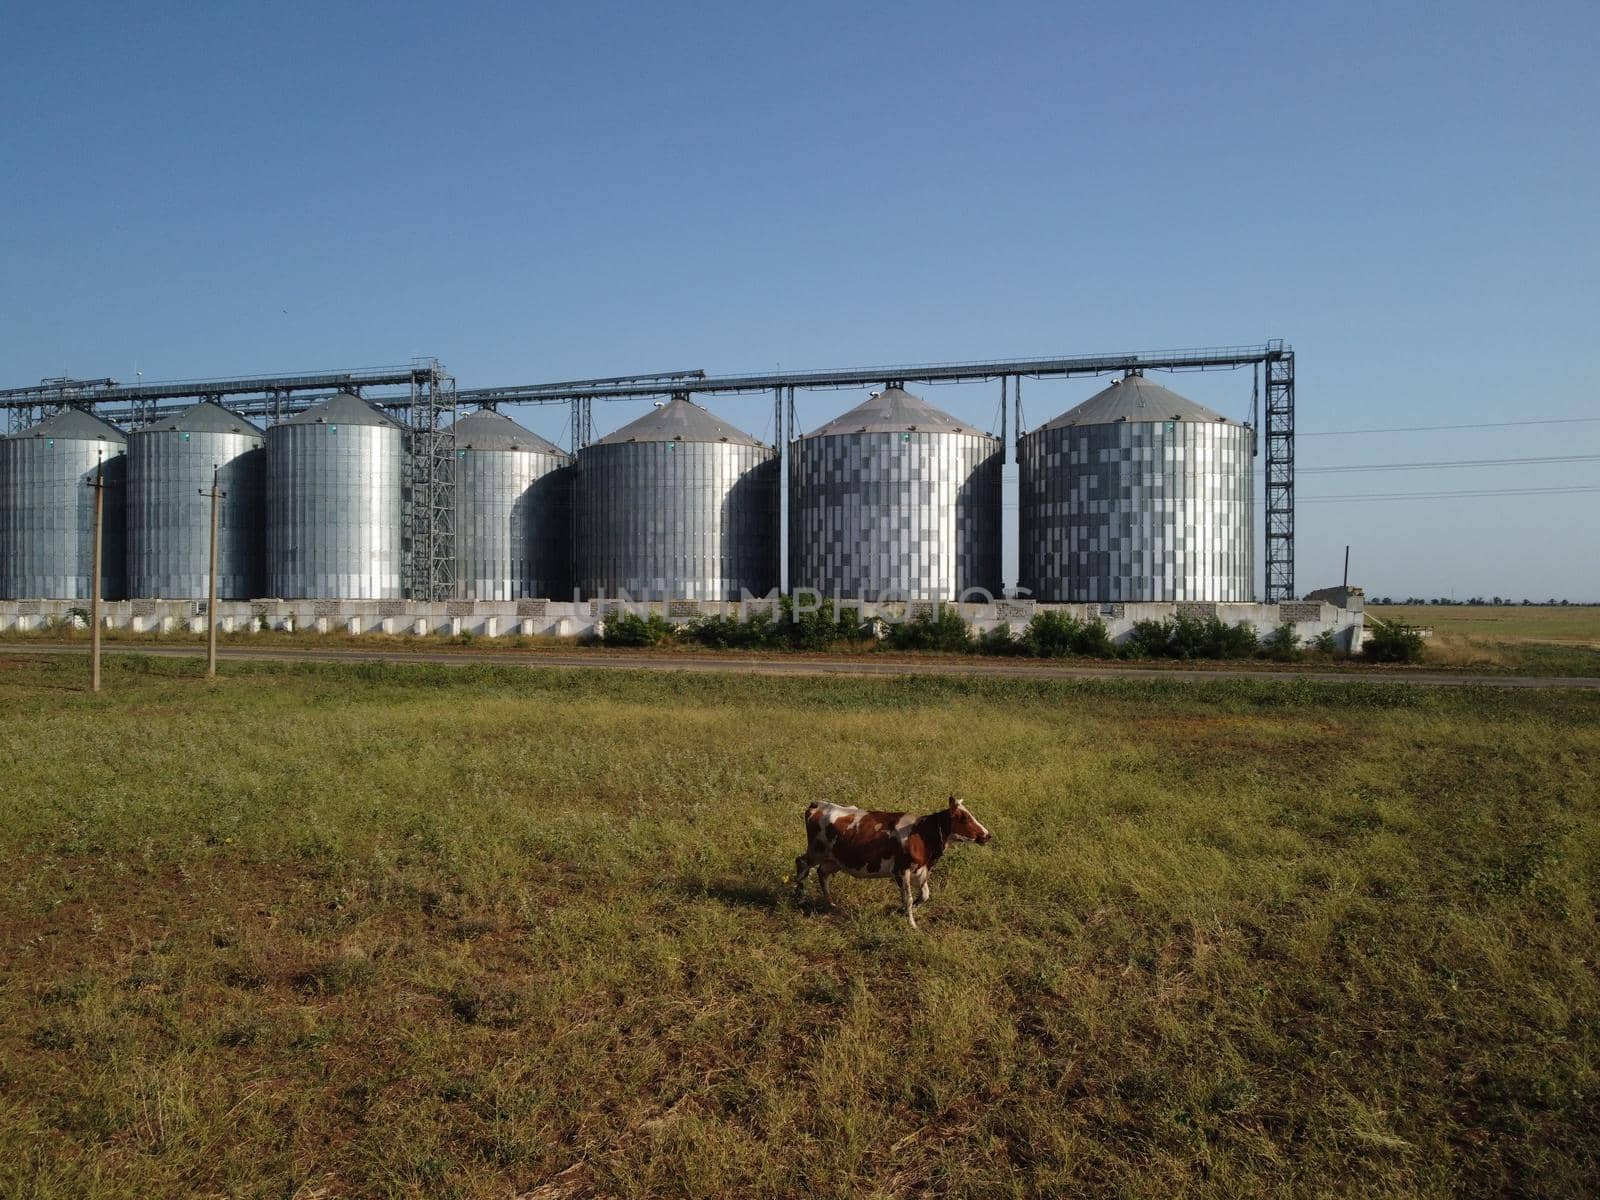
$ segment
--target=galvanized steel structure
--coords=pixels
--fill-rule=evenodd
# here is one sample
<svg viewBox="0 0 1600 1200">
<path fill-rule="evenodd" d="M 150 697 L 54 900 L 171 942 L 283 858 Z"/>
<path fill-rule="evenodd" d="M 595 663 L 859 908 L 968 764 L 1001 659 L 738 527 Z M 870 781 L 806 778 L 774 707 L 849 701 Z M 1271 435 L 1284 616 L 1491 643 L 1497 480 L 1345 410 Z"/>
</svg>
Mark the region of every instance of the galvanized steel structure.
<svg viewBox="0 0 1600 1200">
<path fill-rule="evenodd" d="M 457 595 L 455 529 L 453 418 L 458 404 L 559 403 L 571 405 L 574 450 L 591 442 L 593 402 L 657 397 L 770 392 L 777 443 L 782 454 L 791 453 L 795 391 L 927 382 L 1000 381 L 1000 441 L 1009 445 L 1010 396 L 1015 398 L 1015 429 L 1022 429 L 1022 378 L 1088 377 L 1126 371 L 1205 371 L 1253 368 L 1259 377 L 1265 461 L 1265 597 L 1270 603 L 1294 597 L 1295 354 L 1281 339 L 1264 344 L 1165 351 L 942 363 L 709 377 L 698 371 L 488 388 L 457 394 L 455 383 L 436 360 L 417 360 L 407 367 L 186 381 L 125 386 L 112 379 L 49 378 L 33 386 L 0 390 L 0 409 L 14 432 L 54 412 L 76 407 L 115 420 L 146 423 L 158 417 L 171 400 L 226 400 L 233 411 L 279 421 L 324 399 L 332 388 L 363 393 L 374 406 L 406 414 L 414 432 L 405 475 L 403 591 L 412 599 L 443 599 Z M 396 386 L 406 389 L 397 395 L 376 395 L 368 390 Z"/>
<path fill-rule="evenodd" d="M 503 415 L 482 409 L 458 419 L 453 428 L 455 450 L 454 469 L 456 576 L 462 597 L 475 600 L 500 601 L 539 597 L 560 598 L 570 591 L 572 459 L 562 450 Z"/>
<path fill-rule="evenodd" d="M 398 599 L 404 595 L 404 499 L 402 493 L 407 467 L 405 431 L 401 425 L 356 395 L 340 394 L 267 430 L 267 549 L 268 593 L 279 598 Z"/>
<path fill-rule="evenodd" d="M 101 598 L 115 600 L 124 597 L 126 438 L 116 427 L 83 410 L 64 409 L 24 431 L 0 439 L 0 599 L 89 599 L 96 590 L 92 572 L 95 493 L 91 485 L 102 471 L 105 487 L 102 520 Z"/>
<path fill-rule="evenodd" d="M 1009 446 L 1008 424 L 1014 410 L 1016 430 L 1023 428 L 1022 380 L 1101 376 L 1132 371 L 1197 372 L 1250 369 L 1257 375 L 1257 398 L 1266 419 L 1252 424 L 1264 431 L 1266 495 L 1265 514 L 1265 599 L 1272 603 L 1295 597 L 1294 535 L 1295 351 L 1279 338 L 1262 344 L 1021 359 L 987 360 L 708 377 L 679 385 L 642 380 L 591 385 L 530 385 L 490 389 L 482 393 L 501 403 L 570 404 L 575 448 L 587 444 L 593 402 L 627 400 L 670 394 L 699 395 L 771 394 L 778 444 L 788 452 L 789 433 L 797 430 L 794 402 L 796 390 L 821 390 L 879 385 L 900 386 L 913 382 L 948 383 L 1000 380 L 1000 441 Z"/>
<path fill-rule="evenodd" d="M 66 377 L 43 380 L 37 385 L 0 391 L 0 411 L 6 412 L 12 427 L 69 406 L 93 410 L 106 419 L 144 426 L 171 411 L 169 402 L 200 400 L 221 403 L 225 397 L 232 411 L 276 423 L 329 399 L 329 392 L 361 394 L 366 389 L 402 387 L 404 392 L 366 397 L 375 407 L 405 414 L 411 430 L 411 453 L 407 454 L 404 513 L 406 550 L 404 572 L 406 594 L 412 599 L 447 599 L 455 596 L 450 422 L 456 414 L 456 382 L 435 359 L 419 359 L 407 366 L 269 376 L 232 377 L 123 385 L 112 379 L 83 380 Z"/>
<path fill-rule="evenodd" d="M 267 457 L 264 431 L 243 417 L 209 401 L 166 415 L 128 435 L 127 504 L 128 593 L 132 598 L 206 598 L 209 589 L 210 493 L 214 475 L 222 494 L 218 511 L 217 592 L 219 599 L 247 599 L 265 595 L 266 534 L 265 530 Z"/>
<path fill-rule="evenodd" d="M 853 599 L 957 600 L 972 588 L 1001 593 L 1001 517 L 1002 441 L 930 406 L 898 387 L 892 387 L 791 444 L 789 496 L 790 586 Z"/>
<path fill-rule="evenodd" d="M 1253 431 L 1138 375 L 1131 375 L 1019 439 L 1019 586 L 1036 600 L 1047 602 L 1251 601 L 1254 597 Z"/>
<path fill-rule="evenodd" d="M 739 600 L 743 591 L 763 596 L 778 585 L 779 468 L 775 451 L 684 398 L 678 397 L 613 433 L 579 449 L 577 456 L 575 580 L 584 597 L 616 596 L 623 591 L 635 599 Z"/>
</svg>

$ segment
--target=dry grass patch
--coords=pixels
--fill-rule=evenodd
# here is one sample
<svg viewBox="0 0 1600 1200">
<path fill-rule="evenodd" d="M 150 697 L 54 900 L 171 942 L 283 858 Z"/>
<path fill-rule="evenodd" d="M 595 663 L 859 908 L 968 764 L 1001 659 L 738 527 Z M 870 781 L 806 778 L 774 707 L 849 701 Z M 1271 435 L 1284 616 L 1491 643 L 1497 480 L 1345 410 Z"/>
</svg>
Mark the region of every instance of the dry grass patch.
<svg viewBox="0 0 1600 1200">
<path fill-rule="evenodd" d="M 1600 606 L 1383 606 L 1370 609 L 1377 618 L 1432 628 L 1433 632 L 1425 644 L 1425 659 L 1431 666 L 1540 675 L 1600 676 Z"/>
<path fill-rule="evenodd" d="M 43 662 L 0 678 L 1 935 L 14 950 L 0 967 L 0 1187 L 21 1195 L 596 1196 L 1214 1194 L 1586 1194 L 1600 1154 L 1600 994 L 1595 902 L 1600 893 L 1600 697 L 1297 684 L 1079 684 L 1026 680 L 859 680 L 546 673 L 480 668 L 232 666 L 208 689 L 186 664 L 115 661 L 103 697 L 57 690 L 67 666 Z M 808 798 L 931 808 L 960 791 L 997 835 L 990 848 L 958 847 L 939 868 L 922 935 L 905 929 L 888 886 L 841 880 L 833 914 L 793 905 L 786 880 Z"/>
<path fill-rule="evenodd" d="M 1502 641 L 1566 642 L 1600 649 L 1600 607 L 1575 605 L 1562 606 L 1480 605 L 1390 605 L 1370 607 L 1370 611 L 1381 618 L 1432 627 L 1438 632 L 1468 636 L 1479 635 Z"/>
</svg>

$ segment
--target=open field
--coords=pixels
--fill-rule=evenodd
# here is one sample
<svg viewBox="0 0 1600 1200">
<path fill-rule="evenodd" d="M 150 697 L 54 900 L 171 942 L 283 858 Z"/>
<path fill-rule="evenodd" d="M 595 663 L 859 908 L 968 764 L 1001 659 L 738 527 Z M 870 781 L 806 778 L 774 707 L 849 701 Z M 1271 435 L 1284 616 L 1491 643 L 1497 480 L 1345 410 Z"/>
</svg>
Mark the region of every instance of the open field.
<svg viewBox="0 0 1600 1200">
<path fill-rule="evenodd" d="M 504 1196 L 1587 1195 L 1600 1167 L 1600 694 L 1307 683 L 737 677 L 415 666 L 230 664 L 211 688 L 188 662 L 113 657 L 102 697 L 81 692 L 82 663 L 0 657 L 0 1013 L 0 1193 L 33 1196 Z M 919 934 L 905 928 L 890 885 L 838 880 L 834 913 L 794 904 L 786 886 L 809 798 L 933 809 L 956 790 L 996 834 L 990 847 L 957 846 L 937 870 Z"/>
<path fill-rule="evenodd" d="M 1378 616 L 1420 626 L 1430 626 L 1442 633 L 1493 636 L 1503 640 L 1538 641 L 1556 644 L 1569 643 L 1600 647 L 1600 606 L 1542 606 L 1390 605 L 1369 607 L 1369 611 Z"/>
<path fill-rule="evenodd" d="M 353 665 L 368 664 L 478 666 L 565 670 L 797 676 L 1012 678 L 1037 681 L 1055 680 L 1202 681 L 1284 679 L 1345 685 L 1396 684 L 1406 686 L 1484 686 L 1498 688 L 1576 688 L 1600 690 L 1600 676 L 1565 676 L 1379 663 L 1346 659 L 1316 659 L 1293 663 L 1227 660 L 1108 660 L 1077 657 L 1030 659 L 933 651 L 850 653 L 782 651 L 703 650 L 680 646 L 634 648 L 582 647 L 479 650 L 462 644 L 374 646 L 331 644 L 304 646 L 259 641 L 251 645 L 219 646 L 219 662 Z M 0 643 L 0 657 L 21 653 L 78 662 L 86 686 L 89 672 L 88 647 L 76 642 L 33 639 Z M 172 640 L 122 644 L 112 654 L 182 660 L 205 659 L 204 644 Z"/>
<path fill-rule="evenodd" d="M 1465 669 L 1502 670 L 1529 674 L 1600 675 L 1600 607 L 1588 606 L 1369 606 L 1369 613 L 1381 619 L 1428 627 L 1434 630 L 1425 649 L 1428 665 Z"/>
<path fill-rule="evenodd" d="M 1551 677 L 1600 678 L 1600 608 L 1512 609 L 1391 606 L 1372 610 L 1376 617 L 1434 627 L 1422 664 L 1400 666 L 1307 651 L 1299 662 L 1278 663 L 1267 660 L 1133 660 L 1141 669 L 1234 670 L 1243 665 L 1252 671 L 1381 673 L 1438 670 Z M 1049 668 L 1064 662 L 1097 665 L 1117 661 L 1073 657 L 1040 661 L 973 655 L 891 650 L 877 644 L 840 642 L 827 652 L 780 650 L 717 650 L 696 644 L 624 649 L 580 644 L 577 638 L 536 637 L 476 638 L 469 636 L 320 633 L 302 631 L 220 634 L 220 647 L 255 653 L 278 649 L 343 650 L 358 654 L 452 653 L 475 657 L 572 654 L 672 659 L 721 655 L 742 660 L 760 652 L 798 661 L 847 661 L 864 664 L 937 661 L 1005 662 L 1009 673 L 1033 664 Z M 180 632 L 166 634 L 118 630 L 105 632 L 107 647 L 193 647 L 205 644 L 203 635 Z M 64 627 L 25 632 L 8 631 L 0 646 L 45 645 L 88 645 L 88 632 Z"/>
</svg>

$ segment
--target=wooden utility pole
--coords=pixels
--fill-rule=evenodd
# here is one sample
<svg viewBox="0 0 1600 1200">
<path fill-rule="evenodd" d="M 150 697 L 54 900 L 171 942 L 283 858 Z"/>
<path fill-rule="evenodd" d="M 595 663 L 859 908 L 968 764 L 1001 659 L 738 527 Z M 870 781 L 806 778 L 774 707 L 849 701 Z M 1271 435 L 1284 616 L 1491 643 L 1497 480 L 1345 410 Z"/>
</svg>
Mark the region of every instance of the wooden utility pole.
<svg viewBox="0 0 1600 1200">
<path fill-rule="evenodd" d="M 218 587 L 217 578 L 218 556 L 219 502 L 224 494 L 219 487 L 219 468 L 214 464 L 212 486 L 208 493 L 203 489 L 200 494 L 210 496 L 209 583 L 207 609 L 207 655 L 206 678 L 215 678 L 217 659 L 217 619 Z"/>
<path fill-rule="evenodd" d="M 101 625 L 100 606 L 102 586 L 102 535 L 105 485 L 102 454 L 98 459 L 94 481 L 88 485 L 94 490 L 93 540 L 90 613 L 91 651 L 91 691 L 97 693 L 101 691 Z"/>
</svg>

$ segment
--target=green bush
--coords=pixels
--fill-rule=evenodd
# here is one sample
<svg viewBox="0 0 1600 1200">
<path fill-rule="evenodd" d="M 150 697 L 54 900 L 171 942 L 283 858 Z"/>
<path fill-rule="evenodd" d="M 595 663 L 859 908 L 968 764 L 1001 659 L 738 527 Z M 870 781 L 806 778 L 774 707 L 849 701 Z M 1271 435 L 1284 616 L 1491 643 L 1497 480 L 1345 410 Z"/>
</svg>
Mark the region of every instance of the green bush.
<svg viewBox="0 0 1600 1200">
<path fill-rule="evenodd" d="M 976 641 L 976 649 L 978 653 L 993 656 L 1022 656 L 1031 653 L 1025 634 L 1023 638 L 1014 637 L 1009 624 L 1004 623 L 978 635 Z"/>
<path fill-rule="evenodd" d="M 1230 625 L 1217 618 L 1211 618 L 1206 623 L 1206 635 L 1202 642 L 1204 657 L 1220 659 L 1237 659 L 1253 657 L 1259 651 L 1259 638 L 1253 625 L 1245 622 Z"/>
<path fill-rule="evenodd" d="M 1062 657 L 1074 652 L 1074 644 L 1080 635 L 1082 623 L 1069 614 L 1055 611 L 1036 611 L 1024 632 L 1023 639 L 1028 653 L 1036 657 L 1047 658 Z"/>
<path fill-rule="evenodd" d="M 832 600 L 824 601 L 818 609 L 802 611 L 797 618 L 792 597 L 781 597 L 777 616 L 766 610 L 752 612 L 746 620 L 732 614 L 702 616 L 676 629 L 676 641 L 695 643 L 716 649 L 826 650 L 840 642 L 858 642 L 873 636 L 870 626 L 861 620 L 859 606 L 834 605 Z M 650 642 L 614 642 L 619 645 L 654 644 Z M 639 636 L 631 626 L 623 635 L 627 637 Z"/>
<path fill-rule="evenodd" d="M 1414 627 L 1397 622 L 1375 623 L 1363 644 L 1362 653 L 1369 661 L 1382 662 L 1414 663 L 1421 661 L 1423 654 L 1423 640 L 1421 632 Z"/>
<path fill-rule="evenodd" d="M 1070 654 L 1100 657 L 1114 657 L 1117 652 L 1106 626 L 1097 618 L 1084 622 L 1066 613 L 1051 611 L 1037 611 L 1021 637 L 1027 653 L 1040 658 L 1062 657 Z"/>
<path fill-rule="evenodd" d="M 1291 623 L 1282 623 L 1262 642 L 1261 649 L 1264 656 L 1272 660 L 1282 662 L 1298 661 L 1302 656 L 1299 636 Z"/>
<path fill-rule="evenodd" d="M 1318 634 L 1313 643 L 1316 651 L 1320 654 L 1332 656 L 1339 652 L 1338 636 L 1334 630 L 1325 630 Z"/>
<path fill-rule="evenodd" d="M 1173 656 L 1173 645 L 1174 623 L 1166 620 L 1143 620 L 1135 622 L 1121 647 L 1122 656 L 1132 658 L 1156 658 Z"/>
<path fill-rule="evenodd" d="M 1211 657 L 1207 652 L 1212 633 L 1207 622 L 1178 614 L 1171 620 L 1167 652 L 1170 656 L 1181 659 L 1189 659 Z"/>
<path fill-rule="evenodd" d="M 673 640 L 676 632 L 674 626 L 657 612 L 644 616 L 624 610 L 606 619 L 600 641 L 606 646 L 639 647 L 667 644 Z"/>
<path fill-rule="evenodd" d="M 1100 658 L 1111 658 L 1117 656 L 1117 648 L 1111 637 L 1108 627 L 1097 618 L 1081 623 L 1073 642 L 1074 652 L 1081 655 Z"/>
<path fill-rule="evenodd" d="M 690 622 L 679 631 L 679 640 L 690 641 L 715 649 L 756 649 L 782 644 L 784 629 L 766 612 L 751 613 L 749 620 L 740 620 L 737 616 L 725 615 L 704 616 Z"/>
<path fill-rule="evenodd" d="M 825 650 L 840 641 L 855 643 L 870 639 L 873 635 L 870 624 L 862 620 L 860 607 L 850 605 L 836 605 L 833 600 L 824 600 L 819 610 L 803 612 L 795 618 L 792 597 L 783 597 L 780 603 L 784 619 L 778 632 L 782 640 L 789 648 L 800 650 Z"/>
<path fill-rule="evenodd" d="M 967 621 L 951 606 L 940 605 L 932 613 L 924 611 L 911 620 L 890 625 L 885 642 L 890 648 L 901 650 L 935 650 L 967 652 L 972 649 L 970 628 Z"/>
<path fill-rule="evenodd" d="M 1123 648 L 1124 657 L 1195 659 L 1234 659 L 1252 657 L 1260 647 L 1254 627 L 1246 623 L 1230 625 L 1214 616 L 1202 619 L 1180 614 L 1169 620 L 1136 622 Z"/>
</svg>

